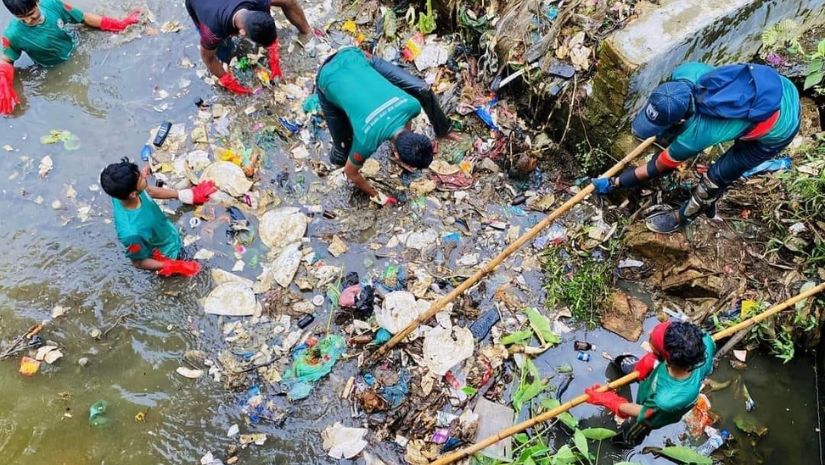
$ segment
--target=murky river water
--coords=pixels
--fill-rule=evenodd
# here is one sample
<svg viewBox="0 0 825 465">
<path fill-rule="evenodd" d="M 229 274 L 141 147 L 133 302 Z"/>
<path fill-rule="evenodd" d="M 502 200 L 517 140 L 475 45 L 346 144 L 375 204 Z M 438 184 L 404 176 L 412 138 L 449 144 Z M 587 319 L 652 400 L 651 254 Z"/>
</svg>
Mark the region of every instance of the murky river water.
<svg viewBox="0 0 825 465">
<path fill-rule="evenodd" d="M 193 99 L 213 95 L 213 90 L 196 78 L 195 71 L 178 66 L 184 58 L 199 63 L 196 37 L 181 2 L 148 1 L 159 23 L 176 19 L 185 26 L 180 33 L 146 36 L 122 43 L 123 36 L 81 29 L 81 46 L 71 61 L 50 71 L 29 66 L 16 74 L 23 83 L 23 107 L 13 118 L 0 120 L 0 145 L 11 145 L 13 152 L 0 151 L 0 243 L 0 338 L 9 340 L 36 322 L 49 318 L 55 304 L 70 308 L 69 313 L 48 325 L 42 336 L 59 343 L 66 357 L 31 379 L 17 375 L 17 357 L 0 363 L 0 464 L 115 464 L 119 465 L 194 464 L 207 451 L 219 451 L 235 441 L 225 436 L 230 424 L 244 424 L 236 406 L 237 396 L 206 380 L 191 382 L 174 374 L 184 350 L 212 347 L 220 341 L 217 319 L 203 315 L 197 301 L 212 287 L 206 274 L 192 280 L 165 281 L 131 267 L 123 257 L 110 223 L 110 199 L 94 189 L 101 168 L 125 155 L 136 158 L 149 130 L 163 120 L 185 122 L 194 115 Z M 764 359 L 743 374 L 759 406 L 755 414 L 772 429 L 762 444 L 787 464 L 815 464 L 815 398 L 811 363 L 803 359 L 785 366 Z M 317 389 L 314 397 L 295 406 L 284 428 L 260 428 L 271 436 L 264 447 L 253 447 L 241 453 L 242 463 L 334 463 L 321 449 L 318 431 L 335 419 L 349 416 L 349 407 L 337 401 L 335 393 Z M 600 379 L 603 361 L 592 361 L 593 372 L 574 359 L 569 336 L 565 345 L 554 351 L 553 364 L 571 360 L 578 377 L 570 389 L 571 394 Z M 41 145 L 39 139 L 53 128 L 71 131 L 80 138 L 81 149 L 68 152 L 59 145 Z M 101 398 L 109 403 L 109 427 L 95 429 L 88 424 L 88 407 Z M 124 14 L 128 6 L 82 0 L 76 6 L 98 12 Z M 51 155 L 55 167 L 45 180 L 36 174 L 42 156 Z M 599 345 L 630 348 L 611 335 L 590 333 Z M 714 409 L 724 414 L 742 403 L 721 396 Z M 92 206 L 92 217 L 85 223 L 77 219 L 77 206 Z M 344 367 L 328 382 L 338 386 L 347 375 Z M 787 384 L 774 382 L 779 372 L 792 374 Z M 172 97 L 155 101 L 157 87 L 166 90 Z M 78 192 L 74 201 L 64 196 L 69 184 Z M 112 328 L 98 341 L 89 333 Z M 667 430 L 651 440 L 655 443 L 675 432 Z M 5 25 L 10 15 L 0 10 L 0 24 Z M 77 365 L 82 356 L 90 359 L 87 367 Z M 137 413 L 145 412 L 145 422 L 134 421 Z M 181 90 L 180 79 L 190 80 L 192 84 Z M 581 408 L 579 414 L 596 413 L 596 409 Z M 60 209 L 51 208 L 55 199 L 63 203 Z M 794 420 L 794 429 L 786 428 L 788 417 Z M 152 107 L 168 105 L 161 113 Z"/>
</svg>

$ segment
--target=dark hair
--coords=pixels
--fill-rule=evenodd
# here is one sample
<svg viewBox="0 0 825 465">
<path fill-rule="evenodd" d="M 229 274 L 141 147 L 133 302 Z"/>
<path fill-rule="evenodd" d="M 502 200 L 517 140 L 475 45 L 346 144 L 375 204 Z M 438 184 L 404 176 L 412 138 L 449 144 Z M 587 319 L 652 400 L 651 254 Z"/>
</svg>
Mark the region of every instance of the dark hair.
<svg viewBox="0 0 825 465">
<path fill-rule="evenodd" d="M 3 2 L 6 7 L 13 15 L 18 16 L 23 16 L 31 12 L 37 5 L 37 0 L 3 0 Z"/>
<path fill-rule="evenodd" d="M 243 16 L 242 23 L 248 37 L 256 43 L 262 46 L 267 47 L 274 43 L 277 37 L 277 29 L 273 18 L 269 12 L 257 11 L 249 11 Z"/>
<path fill-rule="evenodd" d="M 670 324 L 665 334 L 664 341 L 665 348 L 669 354 L 668 363 L 680 368 L 687 369 L 692 369 L 705 360 L 705 345 L 703 340 L 704 334 L 698 326 L 685 322 L 675 322 Z"/>
<path fill-rule="evenodd" d="M 138 166 L 125 157 L 119 162 L 108 165 L 101 173 L 100 178 L 100 184 L 103 190 L 109 195 L 117 199 L 126 200 L 132 192 L 136 191 L 140 176 L 140 172 Z"/>
<path fill-rule="evenodd" d="M 433 157 L 433 144 L 429 137 L 407 130 L 403 130 L 396 138 L 395 145 L 401 161 L 414 167 L 419 169 L 428 167 L 432 163 Z"/>
</svg>

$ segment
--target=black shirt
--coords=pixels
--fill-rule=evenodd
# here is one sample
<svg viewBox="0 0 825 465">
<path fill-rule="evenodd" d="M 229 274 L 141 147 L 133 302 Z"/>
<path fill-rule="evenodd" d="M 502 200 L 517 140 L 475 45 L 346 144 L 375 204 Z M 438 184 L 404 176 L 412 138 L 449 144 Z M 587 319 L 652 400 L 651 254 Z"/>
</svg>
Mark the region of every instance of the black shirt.
<svg viewBox="0 0 825 465">
<path fill-rule="evenodd" d="M 233 24 L 233 16 L 240 9 L 269 12 L 270 8 L 270 0 L 186 0 L 185 4 L 188 12 L 199 32 L 201 37 L 200 45 L 205 49 L 215 50 L 223 40 L 230 36 L 235 35 L 239 32 Z"/>
</svg>

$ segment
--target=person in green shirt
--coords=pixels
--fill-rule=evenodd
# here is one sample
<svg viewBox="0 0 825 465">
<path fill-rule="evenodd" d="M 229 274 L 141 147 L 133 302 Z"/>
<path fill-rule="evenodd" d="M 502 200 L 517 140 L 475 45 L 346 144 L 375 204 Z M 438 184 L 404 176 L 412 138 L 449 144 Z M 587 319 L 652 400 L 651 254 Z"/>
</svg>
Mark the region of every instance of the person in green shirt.
<svg viewBox="0 0 825 465">
<path fill-rule="evenodd" d="M 657 87 L 632 123 L 633 134 L 641 138 L 655 137 L 669 146 L 644 165 L 628 168 L 617 177 L 594 179 L 595 192 L 606 195 L 617 188 L 628 189 L 637 187 L 648 180 L 663 176 L 710 147 L 727 142 L 734 143 L 703 173 L 689 200 L 677 211 L 660 212 L 647 217 L 646 224 L 651 231 L 662 233 L 675 232 L 703 213 L 712 218 L 716 216 L 716 202 L 730 185 L 747 171 L 780 154 L 791 142 L 799 130 L 801 115 L 800 97 L 793 83 L 768 66 L 755 64 L 726 65 L 715 68 L 699 62 L 687 62 L 676 68 L 669 81 Z"/>
<path fill-rule="evenodd" d="M 82 23 L 90 27 L 111 32 L 120 32 L 139 21 L 140 12 L 136 10 L 123 19 L 117 19 L 84 12 L 64 2 L 56 0 L 3 0 L 4 5 L 16 18 L 9 23 L 0 39 L 2 50 L 0 57 L 0 114 L 7 115 L 12 113 L 19 100 L 13 86 L 14 76 L 14 62 L 19 59 L 24 51 L 38 65 L 49 67 L 59 64 L 69 59 L 77 44 L 77 34 L 67 25 Z"/>
<path fill-rule="evenodd" d="M 656 326 L 651 333 L 649 341 L 653 351 L 640 359 L 633 369 L 639 373 L 640 384 L 635 402 L 631 402 L 612 391 L 597 392 L 598 384 L 585 390 L 589 398 L 588 403 L 605 407 L 618 416 L 630 419 L 622 425 L 623 439 L 628 444 L 638 444 L 650 431 L 679 421 L 694 405 L 699 395 L 703 381 L 713 370 L 713 359 L 717 348 L 711 336 L 695 325 L 685 322 L 664 322 Z"/>
<path fill-rule="evenodd" d="M 141 169 L 124 157 L 120 162 L 108 165 L 100 174 L 100 184 L 103 189 L 112 199 L 114 222 L 119 241 L 124 245 L 127 257 L 140 269 L 156 271 L 162 276 L 182 275 L 193 276 L 200 270 L 200 265 L 193 261 L 178 260 L 181 249 L 180 234 L 173 224 L 166 218 L 158 206 L 152 199 L 177 199 L 186 204 L 199 205 L 205 203 L 216 189 L 212 181 L 204 181 L 190 189 L 179 190 L 150 186 L 147 180 L 150 174 L 148 164 Z"/>
<path fill-rule="evenodd" d="M 321 109 L 331 134 L 333 145 L 330 157 L 332 163 L 343 167 L 346 177 L 370 197 L 372 201 L 381 205 L 393 205 L 397 200 L 380 192 L 364 179 L 359 170 L 367 159 L 386 141 L 392 141 L 393 156 L 405 164 L 419 169 L 428 167 L 433 160 L 434 144 L 427 136 L 410 131 L 411 120 L 419 114 L 423 108 L 433 126 L 437 137 L 455 138 L 450 132 L 450 122 L 439 105 L 436 97 L 425 82 L 396 66 L 377 57 L 368 56 L 361 50 L 355 47 L 348 47 L 339 51 L 324 62 L 317 75 L 316 88 Z"/>
</svg>

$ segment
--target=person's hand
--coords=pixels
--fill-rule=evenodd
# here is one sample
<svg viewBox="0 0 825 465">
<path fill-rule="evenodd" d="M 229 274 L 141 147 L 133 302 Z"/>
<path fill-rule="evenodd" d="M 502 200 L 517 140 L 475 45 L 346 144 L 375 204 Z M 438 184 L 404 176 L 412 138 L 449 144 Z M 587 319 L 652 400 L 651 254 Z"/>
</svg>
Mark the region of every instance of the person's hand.
<svg viewBox="0 0 825 465">
<path fill-rule="evenodd" d="M 14 75 L 14 68 L 12 64 L 0 59 L 0 114 L 5 115 L 10 115 L 13 111 L 16 105 L 20 103 L 20 101 L 13 87 Z"/>
<path fill-rule="evenodd" d="M 638 372 L 640 380 L 644 380 L 654 369 L 658 360 L 654 353 L 648 353 L 640 359 L 635 365 L 634 370 Z"/>
<path fill-rule="evenodd" d="M 597 392 L 600 387 L 601 386 L 597 384 L 585 389 L 585 392 L 588 396 L 588 403 L 590 404 L 604 407 L 608 409 L 615 415 L 622 417 L 627 417 L 620 410 L 621 404 L 629 403 L 627 399 L 623 398 L 613 391 Z"/>
<path fill-rule="evenodd" d="M 271 75 L 273 77 L 283 78 L 282 73 L 280 66 L 280 57 L 279 55 L 280 43 L 277 38 L 267 49 L 267 55 L 270 67 Z"/>
<path fill-rule="evenodd" d="M 141 15 L 140 9 L 135 9 L 122 19 L 113 18 L 105 16 L 101 18 L 100 29 L 104 31 L 117 33 L 121 32 L 130 26 L 139 22 Z"/>
<path fill-rule="evenodd" d="M 178 191 L 178 197 L 181 202 L 192 205 L 201 205 L 207 201 L 208 201 L 211 194 L 217 191 L 217 188 L 211 180 L 206 180 L 196 185 L 192 188 Z"/>
<path fill-rule="evenodd" d="M 462 138 L 458 133 L 454 132 L 449 132 L 444 136 L 439 138 L 439 139 L 444 140 L 448 140 L 458 142 L 462 140 Z"/>
<path fill-rule="evenodd" d="M 609 178 L 593 178 L 591 181 L 595 188 L 595 192 L 601 195 L 605 195 L 608 194 L 614 190 L 614 186 Z"/>
<path fill-rule="evenodd" d="M 234 76 L 230 73 L 225 73 L 219 80 L 219 84 L 226 89 L 236 94 L 241 95 L 247 95 L 252 94 L 252 90 L 238 82 Z"/>
<path fill-rule="evenodd" d="M 157 271 L 158 275 L 168 277 L 175 275 L 179 275 L 187 277 L 193 277 L 201 270 L 201 265 L 196 261 L 174 260 L 164 256 L 159 251 L 155 250 L 152 258 L 157 261 L 160 261 L 163 265 L 161 269 Z"/>
<path fill-rule="evenodd" d="M 387 196 L 379 191 L 377 191 L 376 195 L 370 197 L 370 201 L 375 203 L 381 206 L 390 205 L 394 205 L 398 203 L 398 201 L 395 197 Z"/>
</svg>

